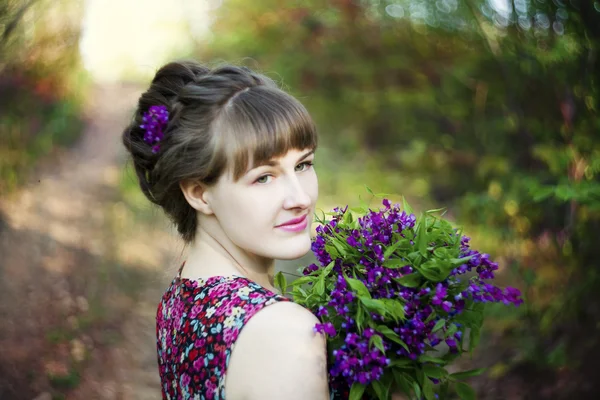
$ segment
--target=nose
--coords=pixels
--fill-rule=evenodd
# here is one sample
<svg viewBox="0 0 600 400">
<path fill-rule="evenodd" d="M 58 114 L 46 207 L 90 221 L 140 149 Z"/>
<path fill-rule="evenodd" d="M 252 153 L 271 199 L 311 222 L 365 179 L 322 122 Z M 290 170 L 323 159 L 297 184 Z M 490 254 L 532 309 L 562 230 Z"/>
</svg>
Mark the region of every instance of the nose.
<svg viewBox="0 0 600 400">
<path fill-rule="evenodd" d="M 311 203 L 311 199 L 305 188 L 300 180 L 297 176 L 293 176 L 288 179 L 288 183 L 286 186 L 286 190 L 283 207 L 286 209 L 292 209 L 296 208 L 303 209 L 310 207 Z"/>
</svg>

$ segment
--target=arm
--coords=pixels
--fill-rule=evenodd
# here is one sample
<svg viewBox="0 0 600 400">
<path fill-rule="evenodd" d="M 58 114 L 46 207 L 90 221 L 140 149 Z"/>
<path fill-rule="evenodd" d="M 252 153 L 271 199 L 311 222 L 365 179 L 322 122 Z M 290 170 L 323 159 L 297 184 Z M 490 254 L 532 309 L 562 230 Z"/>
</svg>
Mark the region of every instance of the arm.
<svg viewBox="0 0 600 400">
<path fill-rule="evenodd" d="M 326 343 L 323 335 L 313 333 L 313 328 L 318 319 L 306 309 L 292 302 L 281 302 L 269 306 L 254 315 L 240 333 L 230 359 L 226 381 L 227 398 L 233 400 L 241 399 L 248 400 L 307 400 L 329 400 L 329 392 L 327 376 Z"/>
</svg>

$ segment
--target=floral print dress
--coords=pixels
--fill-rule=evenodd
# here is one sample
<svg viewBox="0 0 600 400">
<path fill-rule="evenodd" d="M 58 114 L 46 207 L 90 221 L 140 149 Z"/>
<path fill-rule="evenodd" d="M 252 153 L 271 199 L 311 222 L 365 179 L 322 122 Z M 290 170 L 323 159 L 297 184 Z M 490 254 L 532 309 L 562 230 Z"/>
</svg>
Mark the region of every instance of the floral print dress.
<svg viewBox="0 0 600 400">
<path fill-rule="evenodd" d="M 163 399 L 225 400 L 225 379 L 230 356 L 240 331 L 253 315 L 266 306 L 288 299 L 266 289 L 249 279 L 239 276 L 217 276 L 204 279 L 192 280 L 183 278 L 178 274 L 164 293 L 158 307 L 156 328 L 159 372 Z"/>
</svg>

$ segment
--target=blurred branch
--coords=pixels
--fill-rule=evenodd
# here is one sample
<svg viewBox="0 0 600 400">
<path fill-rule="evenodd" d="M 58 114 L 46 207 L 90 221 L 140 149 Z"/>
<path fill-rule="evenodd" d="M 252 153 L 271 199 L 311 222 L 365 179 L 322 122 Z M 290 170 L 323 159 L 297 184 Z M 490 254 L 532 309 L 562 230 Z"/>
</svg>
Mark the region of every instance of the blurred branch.
<svg viewBox="0 0 600 400">
<path fill-rule="evenodd" d="M 3 50 L 8 42 L 9 37 L 16 28 L 28 9 L 35 4 L 38 0 L 30 0 L 21 6 L 7 24 L 5 29 L 0 38 L 0 50 Z M 8 15 L 8 5 L 5 10 Z"/>
<path fill-rule="evenodd" d="M 570 1 L 567 5 L 574 13 L 578 14 L 579 17 L 586 30 L 586 36 L 592 40 L 596 40 L 600 39 L 600 33 L 599 14 L 594 1 L 585 0 L 576 1 Z"/>
</svg>

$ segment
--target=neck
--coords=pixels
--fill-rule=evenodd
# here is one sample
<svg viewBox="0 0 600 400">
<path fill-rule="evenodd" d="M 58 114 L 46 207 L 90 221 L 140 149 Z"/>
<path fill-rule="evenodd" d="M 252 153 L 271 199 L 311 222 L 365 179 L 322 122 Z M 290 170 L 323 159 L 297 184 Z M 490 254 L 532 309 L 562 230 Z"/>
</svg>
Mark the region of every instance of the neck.
<svg viewBox="0 0 600 400">
<path fill-rule="evenodd" d="M 187 277 L 194 277 L 235 274 L 243 276 L 270 290 L 276 290 L 273 286 L 274 260 L 248 253 L 236 245 L 220 230 L 210 232 L 200 227 L 195 240 L 190 246 L 183 274 Z"/>
</svg>

